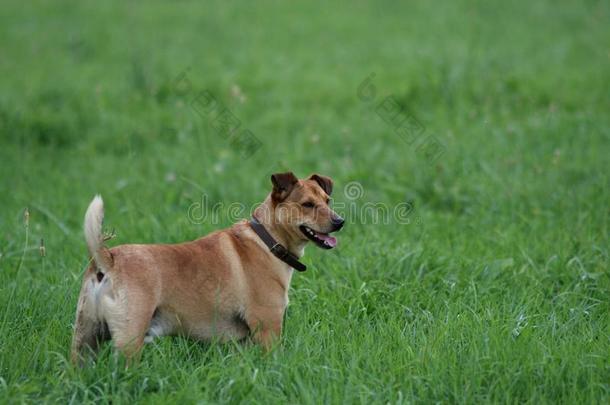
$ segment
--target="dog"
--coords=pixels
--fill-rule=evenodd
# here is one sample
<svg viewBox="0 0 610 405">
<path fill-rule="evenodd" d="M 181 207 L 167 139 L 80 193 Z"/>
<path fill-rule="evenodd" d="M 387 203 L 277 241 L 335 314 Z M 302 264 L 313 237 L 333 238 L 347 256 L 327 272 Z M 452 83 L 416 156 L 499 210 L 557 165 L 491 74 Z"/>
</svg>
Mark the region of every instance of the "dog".
<svg viewBox="0 0 610 405">
<path fill-rule="evenodd" d="M 268 351 L 281 335 L 284 312 L 288 304 L 288 291 L 294 269 L 304 271 L 305 267 L 299 260 L 308 241 L 323 249 L 333 249 L 337 244 L 337 239 L 329 234 L 343 228 L 344 220 L 328 206 L 334 182 L 328 177 L 317 174 L 299 180 L 291 171 L 271 175 L 272 190 L 254 211 L 252 221 L 244 220 L 227 229 L 217 231 L 193 241 L 177 244 L 126 244 L 107 249 L 102 231 L 103 201 L 99 195 L 94 198 L 87 209 L 84 222 L 84 232 L 91 260 L 84 275 L 77 307 L 71 351 L 72 361 L 79 365 L 88 353 L 95 354 L 103 341 L 112 340 L 117 351 L 132 359 L 139 354 L 144 343 L 161 336 L 178 335 L 205 341 L 215 340 L 222 341 L 250 339 Z"/>
</svg>

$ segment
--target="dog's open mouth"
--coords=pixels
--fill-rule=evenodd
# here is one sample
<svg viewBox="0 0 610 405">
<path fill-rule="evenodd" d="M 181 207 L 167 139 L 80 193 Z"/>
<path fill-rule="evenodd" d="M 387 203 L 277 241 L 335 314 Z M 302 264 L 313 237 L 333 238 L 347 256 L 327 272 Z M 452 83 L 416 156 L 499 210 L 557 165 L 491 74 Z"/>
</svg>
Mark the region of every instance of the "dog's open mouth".
<svg viewBox="0 0 610 405">
<path fill-rule="evenodd" d="M 301 232 L 309 239 L 315 243 L 318 246 L 325 249 L 330 249 L 334 248 L 337 244 L 337 239 L 334 237 L 324 233 L 316 231 L 302 224 L 300 227 Z"/>
</svg>

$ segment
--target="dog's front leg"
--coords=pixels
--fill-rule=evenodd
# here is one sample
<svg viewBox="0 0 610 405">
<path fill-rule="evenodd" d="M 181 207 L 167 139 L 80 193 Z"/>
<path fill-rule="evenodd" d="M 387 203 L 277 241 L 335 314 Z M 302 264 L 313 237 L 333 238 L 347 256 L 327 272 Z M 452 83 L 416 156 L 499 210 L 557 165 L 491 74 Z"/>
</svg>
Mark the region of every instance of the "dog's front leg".
<svg viewBox="0 0 610 405">
<path fill-rule="evenodd" d="M 246 321 L 251 331 L 253 341 L 262 346 L 265 351 L 270 351 L 276 341 L 280 338 L 281 334 L 284 309 L 275 307 L 257 307 L 247 313 Z"/>
</svg>

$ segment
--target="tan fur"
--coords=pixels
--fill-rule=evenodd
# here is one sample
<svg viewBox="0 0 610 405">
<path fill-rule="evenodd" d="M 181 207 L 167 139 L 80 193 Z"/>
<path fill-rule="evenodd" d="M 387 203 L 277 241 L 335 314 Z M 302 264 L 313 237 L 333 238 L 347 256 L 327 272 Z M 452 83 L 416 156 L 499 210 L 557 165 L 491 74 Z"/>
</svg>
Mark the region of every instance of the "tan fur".
<svg viewBox="0 0 610 405">
<path fill-rule="evenodd" d="M 101 232 L 103 209 L 101 199 L 97 195 L 86 213 L 85 234 L 93 261 L 85 273 L 78 303 L 72 347 L 72 361 L 78 362 L 86 350 L 95 352 L 100 342 L 112 338 L 115 347 L 130 358 L 138 354 L 144 341 L 159 335 L 182 335 L 201 340 L 218 339 L 222 341 L 250 337 L 268 350 L 281 332 L 283 316 L 288 302 L 288 292 L 293 270 L 285 263 L 274 256 L 246 221 L 190 242 L 178 244 L 122 245 L 109 249 L 104 247 Z M 333 183 L 327 178 L 316 175 L 298 181 L 290 172 L 273 176 L 274 189 L 254 214 L 273 237 L 297 256 L 301 256 L 308 240 L 298 228 L 303 224 L 325 233 L 333 231 L 332 219 L 340 218 L 327 206 L 328 195 L 323 188 L 330 192 Z M 304 201 L 315 201 L 316 210 L 303 208 Z"/>
</svg>

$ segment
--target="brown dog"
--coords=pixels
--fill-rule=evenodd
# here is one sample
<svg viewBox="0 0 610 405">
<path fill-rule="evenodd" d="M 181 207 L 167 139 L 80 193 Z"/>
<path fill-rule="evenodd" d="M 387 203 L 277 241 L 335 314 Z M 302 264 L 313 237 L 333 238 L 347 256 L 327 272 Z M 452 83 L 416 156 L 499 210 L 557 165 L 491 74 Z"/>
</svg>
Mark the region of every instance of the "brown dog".
<svg viewBox="0 0 610 405">
<path fill-rule="evenodd" d="M 77 363 L 86 349 L 95 352 L 100 342 L 112 339 L 116 348 L 128 357 L 138 353 L 144 342 L 163 335 L 182 335 L 204 340 L 217 338 L 223 341 L 250 336 L 267 350 L 281 333 L 283 315 L 288 303 L 287 294 L 293 269 L 304 270 L 305 266 L 298 261 L 308 240 L 320 247 L 330 249 L 336 245 L 336 239 L 328 234 L 341 228 L 344 221 L 328 205 L 333 186 L 330 178 L 315 174 L 299 181 L 292 172 L 271 175 L 273 190 L 255 211 L 253 220 L 240 222 L 225 230 L 218 231 L 194 241 L 180 244 L 122 245 L 109 249 L 105 247 L 102 233 L 103 205 L 101 197 L 96 196 L 89 206 L 85 216 L 84 231 L 92 261 L 85 274 L 78 303 L 72 346 L 72 360 Z"/>
</svg>

